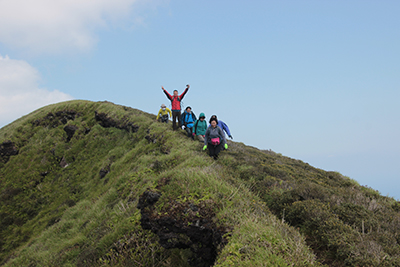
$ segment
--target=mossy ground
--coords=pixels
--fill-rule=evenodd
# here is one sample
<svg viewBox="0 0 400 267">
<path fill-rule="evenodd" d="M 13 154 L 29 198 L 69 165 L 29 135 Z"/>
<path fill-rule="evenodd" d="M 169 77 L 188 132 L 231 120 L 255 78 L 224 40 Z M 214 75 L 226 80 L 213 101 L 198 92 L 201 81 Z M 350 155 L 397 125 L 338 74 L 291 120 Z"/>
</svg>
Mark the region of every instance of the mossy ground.
<svg viewBox="0 0 400 267">
<path fill-rule="evenodd" d="M 323 262 L 333 266 L 373 266 L 377 263 L 387 267 L 398 262 L 399 248 L 397 241 L 400 205 L 394 199 L 382 197 L 373 190 L 359 186 L 356 182 L 337 173 L 324 172 L 300 161 L 291 159 L 269 151 L 261 151 L 232 141 L 228 150 L 222 152 L 219 161 L 212 160 L 201 149 L 202 145 L 187 138 L 182 131 L 171 131 L 171 124 L 155 123 L 155 116 L 130 108 L 106 102 L 70 101 L 42 108 L 16 121 L 0 130 L 0 141 L 12 140 L 19 150 L 19 154 L 0 164 L 0 236 L 0 263 L 5 266 L 189 266 L 188 259 L 194 255 L 188 249 L 165 249 L 159 245 L 157 236 L 149 230 L 143 230 L 140 224 L 141 213 L 137 207 L 139 196 L 148 189 L 160 192 L 161 196 L 153 208 L 161 217 L 171 211 L 172 202 L 203 205 L 214 212 L 213 221 L 217 226 L 226 229 L 226 245 L 219 247 L 215 266 L 321 266 Z M 138 126 L 137 132 L 115 127 L 104 128 L 95 118 L 95 111 L 106 115 L 122 125 Z M 77 115 L 63 124 L 54 124 L 53 118 L 47 114 L 73 110 Z M 67 125 L 74 125 L 78 129 L 69 141 L 63 129 Z M 188 216 L 184 213 L 176 216 Z"/>
</svg>

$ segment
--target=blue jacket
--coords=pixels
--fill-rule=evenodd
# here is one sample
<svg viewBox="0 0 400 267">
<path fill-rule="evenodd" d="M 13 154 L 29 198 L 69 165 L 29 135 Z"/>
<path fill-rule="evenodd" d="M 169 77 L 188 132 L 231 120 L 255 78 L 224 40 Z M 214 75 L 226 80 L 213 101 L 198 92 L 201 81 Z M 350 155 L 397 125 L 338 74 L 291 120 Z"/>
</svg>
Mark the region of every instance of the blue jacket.
<svg viewBox="0 0 400 267">
<path fill-rule="evenodd" d="M 194 113 L 193 112 L 189 113 L 185 111 L 181 117 L 181 121 L 182 125 L 187 126 L 185 127 L 192 128 L 194 125 L 194 123 L 197 119 Z"/>
<path fill-rule="evenodd" d="M 220 120 L 218 120 L 218 124 L 217 124 L 223 131 L 225 136 L 225 131 L 228 136 L 232 135 L 231 134 L 228 126 L 227 125 L 227 124 Z"/>
</svg>

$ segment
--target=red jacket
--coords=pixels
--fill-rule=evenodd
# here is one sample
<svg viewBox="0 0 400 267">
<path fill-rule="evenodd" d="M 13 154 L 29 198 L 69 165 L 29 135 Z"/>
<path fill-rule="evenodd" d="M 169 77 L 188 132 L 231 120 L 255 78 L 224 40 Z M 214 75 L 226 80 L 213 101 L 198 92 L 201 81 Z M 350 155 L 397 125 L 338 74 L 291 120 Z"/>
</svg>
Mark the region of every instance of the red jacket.
<svg viewBox="0 0 400 267">
<path fill-rule="evenodd" d="M 180 103 L 181 101 L 188 91 L 188 88 L 184 89 L 186 90 L 179 96 L 177 97 L 170 95 L 164 88 L 163 90 L 167 97 L 171 102 L 172 107 L 171 110 L 181 110 L 181 106 Z"/>
</svg>

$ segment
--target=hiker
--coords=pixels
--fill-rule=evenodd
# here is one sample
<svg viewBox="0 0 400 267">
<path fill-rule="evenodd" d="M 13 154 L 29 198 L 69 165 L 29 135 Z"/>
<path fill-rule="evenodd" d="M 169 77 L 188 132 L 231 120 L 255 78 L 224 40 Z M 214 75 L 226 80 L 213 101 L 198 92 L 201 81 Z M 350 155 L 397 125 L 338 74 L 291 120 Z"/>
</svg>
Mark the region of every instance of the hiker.
<svg viewBox="0 0 400 267">
<path fill-rule="evenodd" d="M 194 138 L 193 134 L 192 136 L 194 123 L 196 121 L 196 117 L 194 113 L 192 111 L 190 106 L 188 106 L 185 110 L 181 117 L 181 121 L 182 125 L 187 133 L 187 136 L 192 138 L 193 140 Z"/>
<path fill-rule="evenodd" d="M 226 131 L 226 135 L 227 134 L 229 138 L 233 139 L 233 138 L 231 134 L 228 126 L 227 125 L 227 124 L 220 120 L 218 120 L 217 115 L 212 115 L 211 118 L 213 118 L 217 119 L 218 125 L 224 132 L 224 136 Z"/>
<path fill-rule="evenodd" d="M 188 83 L 185 90 L 181 95 L 178 95 L 178 91 L 175 89 L 173 92 L 173 96 L 172 96 L 165 90 L 163 86 L 162 85 L 162 90 L 163 90 L 167 97 L 171 102 L 172 110 L 172 114 L 173 130 L 175 130 L 179 127 L 181 126 L 181 102 L 183 98 L 189 90 L 190 86 Z M 176 124 L 176 120 L 178 120 L 178 127 Z"/>
<path fill-rule="evenodd" d="M 161 122 L 164 123 L 168 123 L 169 119 L 169 117 L 172 117 L 171 112 L 172 111 L 168 108 L 167 108 L 165 104 L 163 104 L 162 103 L 161 108 L 158 113 L 156 120 L 158 121 L 161 116 Z"/>
<path fill-rule="evenodd" d="M 199 119 L 194 123 L 193 130 L 193 135 L 194 137 L 197 136 L 198 140 L 203 143 L 204 141 L 205 134 L 208 126 L 207 127 L 207 123 L 205 120 L 206 117 L 205 117 L 204 113 L 200 113 Z"/>
<path fill-rule="evenodd" d="M 218 120 L 214 117 L 213 116 L 210 120 L 210 125 L 207 129 L 205 134 L 203 151 L 207 149 L 207 147 L 209 151 L 209 155 L 215 159 L 215 160 L 218 159 L 218 156 L 223 147 L 228 150 L 228 146 L 226 142 L 226 138 L 224 133 L 222 129 L 218 126 Z"/>
</svg>

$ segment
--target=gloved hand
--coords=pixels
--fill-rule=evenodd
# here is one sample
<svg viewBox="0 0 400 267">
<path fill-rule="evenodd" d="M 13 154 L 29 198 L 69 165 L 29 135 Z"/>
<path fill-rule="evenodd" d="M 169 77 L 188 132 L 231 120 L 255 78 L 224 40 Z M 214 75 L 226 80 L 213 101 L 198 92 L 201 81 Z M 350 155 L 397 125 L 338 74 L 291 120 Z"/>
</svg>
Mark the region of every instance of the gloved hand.
<svg viewBox="0 0 400 267">
<path fill-rule="evenodd" d="M 192 133 L 192 136 L 195 136 L 195 133 Z"/>
<path fill-rule="evenodd" d="M 229 138 L 233 139 L 232 135 L 229 135 Z"/>
<path fill-rule="evenodd" d="M 203 151 L 207 149 L 207 145 L 204 145 L 203 150 Z"/>
<path fill-rule="evenodd" d="M 224 148 L 227 149 L 228 149 L 228 145 L 229 144 L 225 143 Z"/>
</svg>

